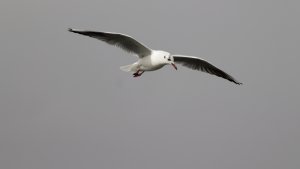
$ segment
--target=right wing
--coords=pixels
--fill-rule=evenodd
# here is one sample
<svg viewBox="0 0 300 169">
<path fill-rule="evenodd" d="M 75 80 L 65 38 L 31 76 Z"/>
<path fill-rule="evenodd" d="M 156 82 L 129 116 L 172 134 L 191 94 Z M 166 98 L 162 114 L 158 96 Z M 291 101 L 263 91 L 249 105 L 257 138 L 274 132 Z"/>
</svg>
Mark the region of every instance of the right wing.
<svg viewBox="0 0 300 169">
<path fill-rule="evenodd" d="M 117 46 L 130 53 L 133 53 L 139 56 L 141 58 L 150 55 L 152 50 L 141 43 L 137 41 L 131 37 L 130 36 L 118 33 L 102 32 L 88 31 L 84 31 L 72 29 L 69 29 L 70 32 L 76 33 L 94 38 L 105 42 L 111 45 Z"/>
</svg>

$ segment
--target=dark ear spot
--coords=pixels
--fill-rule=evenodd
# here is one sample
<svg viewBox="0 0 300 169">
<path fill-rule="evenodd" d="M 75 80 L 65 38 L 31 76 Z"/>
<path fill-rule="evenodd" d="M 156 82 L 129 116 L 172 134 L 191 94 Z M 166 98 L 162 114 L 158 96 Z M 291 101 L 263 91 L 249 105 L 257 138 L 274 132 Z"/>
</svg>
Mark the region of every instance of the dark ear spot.
<svg viewBox="0 0 300 169">
<path fill-rule="evenodd" d="M 166 58 L 166 56 L 163 57 Z"/>
</svg>

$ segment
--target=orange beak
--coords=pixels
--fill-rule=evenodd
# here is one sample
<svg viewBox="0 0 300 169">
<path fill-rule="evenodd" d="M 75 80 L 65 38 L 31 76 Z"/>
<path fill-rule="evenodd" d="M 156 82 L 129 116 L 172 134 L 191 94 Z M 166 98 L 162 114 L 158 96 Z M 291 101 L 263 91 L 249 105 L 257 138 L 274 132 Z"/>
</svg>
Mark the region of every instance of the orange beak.
<svg viewBox="0 0 300 169">
<path fill-rule="evenodd" d="M 173 63 L 170 64 L 174 67 L 174 69 L 178 70 L 177 69 L 177 66 Z"/>
</svg>

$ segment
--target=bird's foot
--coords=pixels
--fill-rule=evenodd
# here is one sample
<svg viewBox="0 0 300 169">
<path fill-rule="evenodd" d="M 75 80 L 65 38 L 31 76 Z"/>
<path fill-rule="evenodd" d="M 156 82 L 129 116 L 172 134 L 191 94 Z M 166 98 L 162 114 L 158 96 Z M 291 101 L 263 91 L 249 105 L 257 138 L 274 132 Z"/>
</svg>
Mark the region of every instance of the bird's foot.
<svg viewBox="0 0 300 169">
<path fill-rule="evenodd" d="M 133 74 L 133 77 L 137 77 L 141 76 L 144 72 L 144 71 L 139 70 Z"/>
</svg>

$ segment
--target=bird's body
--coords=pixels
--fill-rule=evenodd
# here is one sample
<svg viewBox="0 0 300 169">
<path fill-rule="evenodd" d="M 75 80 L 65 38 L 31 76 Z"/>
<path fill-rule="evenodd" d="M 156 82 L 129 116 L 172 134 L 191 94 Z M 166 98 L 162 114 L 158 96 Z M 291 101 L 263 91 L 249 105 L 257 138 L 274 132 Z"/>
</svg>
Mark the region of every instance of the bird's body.
<svg viewBox="0 0 300 169">
<path fill-rule="evenodd" d="M 234 79 L 234 78 L 223 71 L 214 66 L 208 62 L 200 58 L 191 56 L 176 55 L 172 55 L 168 52 L 159 50 L 153 50 L 147 47 L 141 43 L 137 41 L 130 36 L 118 33 L 105 32 L 85 31 L 70 29 L 68 31 L 84 35 L 89 36 L 103 41 L 111 45 L 117 46 L 125 50 L 130 53 L 133 53 L 138 56 L 138 61 L 132 64 L 120 67 L 121 70 L 128 72 L 136 72 L 132 74 L 134 77 L 138 77 L 142 75 L 146 71 L 152 71 L 157 70 L 167 65 L 171 65 L 177 70 L 175 63 L 177 63 L 192 69 L 198 70 L 218 76 L 226 79 L 237 84 L 242 84 Z"/>
<path fill-rule="evenodd" d="M 167 57 L 168 53 L 167 52 L 155 50 L 152 50 L 151 55 L 149 55 L 143 58 L 140 58 L 137 62 L 140 67 L 141 70 L 146 71 L 152 71 L 157 70 L 161 68 L 167 64 L 167 63 L 162 62 L 161 59 L 157 59 L 164 56 L 165 54 Z"/>
</svg>

